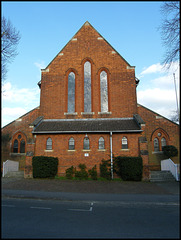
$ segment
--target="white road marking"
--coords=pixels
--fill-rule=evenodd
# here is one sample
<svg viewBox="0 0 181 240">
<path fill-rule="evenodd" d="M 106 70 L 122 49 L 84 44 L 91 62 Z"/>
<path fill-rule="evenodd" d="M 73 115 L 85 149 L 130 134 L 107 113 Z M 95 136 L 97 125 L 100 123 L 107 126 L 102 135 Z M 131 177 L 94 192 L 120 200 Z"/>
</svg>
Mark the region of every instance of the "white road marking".
<svg viewBox="0 0 181 240">
<path fill-rule="evenodd" d="M 30 208 L 35 209 L 42 209 L 46 210 L 49 209 L 53 209 L 51 208 L 39 207 L 32 207 L 34 206 L 30 207 Z"/>
<path fill-rule="evenodd" d="M 0 205 L 3 207 L 16 207 L 13 205 Z"/>
<path fill-rule="evenodd" d="M 90 209 L 89 210 L 85 209 L 69 209 L 67 210 L 74 211 L 84 211 L 91 212 L 93 208 L 94 207 L 90 207 Z M 93 203 L 91 203 L 91 206 L 93 206 Z"/>
</svg>

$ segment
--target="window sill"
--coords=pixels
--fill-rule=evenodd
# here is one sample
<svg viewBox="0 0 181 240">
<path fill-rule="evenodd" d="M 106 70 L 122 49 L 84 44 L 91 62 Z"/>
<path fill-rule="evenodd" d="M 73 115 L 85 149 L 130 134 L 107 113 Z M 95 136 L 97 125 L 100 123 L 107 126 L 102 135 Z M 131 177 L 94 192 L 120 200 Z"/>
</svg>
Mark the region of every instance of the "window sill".
<svg viewBox="0 0 181 240">
<path fill-rule="evenodd" d="M 151 153 L 153 154 L 163 154 L 163 151 L 155 151 L 153 152 Z"/>
<path fill-rule="evenodd" d="M 10 153 L 10 156 L 25 156 L 27 154 L 25 153 Z"/>
<path fill-rule="evenodd" d="M 69 152 L 75 152 L 77 150 L 66 150 Z"/>
<path fill-rule="evenodd" d="M 120 149 L 120 151 L 130 151 L 130 149 Z"/>
<path fill-rule="evenodd" d="M 107 151 L 107 149 L 97 149 L 97 151 L 103 152 Z"/>
<path fill-rule="evenodd" d="M 44 150 L 44 152 L 53 152 L 55 150 Z"/>
<path fill-rule="evenodd" d="M 104 115 L 108 114 L 109 115 L 113 113 L 111 112 L 98 112 L 99 115 Z"/>
<path fill-rule="evenodd" d="M 86 151 L 86 149 L 81 150 L 84 152 L 90 152 L 92 150 L 88 149 Z"/>
<path fill-rule="evenodd" d="M 64 115 L 78 115 L 78 113 L 77 112 L 71 113 L 65 112 Z"/>
<path fill-rule="evenodd" d="M 94 112 L 81 112 L 81 115 L 94 115 L 96 113 Z"/>
</svg>

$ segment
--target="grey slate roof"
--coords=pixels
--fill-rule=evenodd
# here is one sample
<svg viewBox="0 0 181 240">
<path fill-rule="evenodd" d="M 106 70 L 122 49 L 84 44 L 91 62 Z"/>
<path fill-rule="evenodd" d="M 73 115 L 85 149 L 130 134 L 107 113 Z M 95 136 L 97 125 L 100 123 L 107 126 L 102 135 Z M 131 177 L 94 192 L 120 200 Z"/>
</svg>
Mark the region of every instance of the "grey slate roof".
<svg viewBox="0 0 181 240">
<path fill-rule="evenodd" d="M 140 132 L 142 131 L 138 121 L 135 120 L 135 118 L 116 118 L 114 119 L 51 119 L 45 119 L 43 120 L 34 128 L 33 133 L 68 133 L 72 132 L 76 133 L 87 132 Z"/>
</svg>

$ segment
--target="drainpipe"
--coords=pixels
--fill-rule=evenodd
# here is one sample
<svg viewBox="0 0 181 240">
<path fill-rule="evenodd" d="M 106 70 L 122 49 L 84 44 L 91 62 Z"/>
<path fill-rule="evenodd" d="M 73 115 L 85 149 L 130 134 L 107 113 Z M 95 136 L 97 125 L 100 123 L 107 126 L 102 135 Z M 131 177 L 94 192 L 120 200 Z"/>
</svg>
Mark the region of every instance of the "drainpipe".
<svg viewBox="0 0 181 240">
<path fill-rule="evenodd" d="M 110 132 L 110 145 L 111 159 L 111 177 L 113 180 L 113 163 L 112 150 L 112 132 Z"/>
</svg>

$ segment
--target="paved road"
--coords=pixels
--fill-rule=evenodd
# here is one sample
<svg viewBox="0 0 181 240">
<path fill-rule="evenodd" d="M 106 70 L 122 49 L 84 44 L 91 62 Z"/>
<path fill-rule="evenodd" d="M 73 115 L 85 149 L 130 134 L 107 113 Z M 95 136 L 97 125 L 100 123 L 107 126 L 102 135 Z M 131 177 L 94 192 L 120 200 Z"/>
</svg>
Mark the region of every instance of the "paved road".
<svg viewBox="0 0 181 240">
<path fill-rule="evenodd" d="M 6 238 L 95 238 L 179 238 L 179 228 L 180 224 L 179 219 L 179 182 L 161 183 L 146 183 L 140 182 L 105 183 L 60 181 L 44 180 L 28 180 L 2 179 L 2 193 L 1 237 Z"/>
<path fill-rule="evenodd" d="M 104 201 L 105 195 L 102 195 L 102 200 L 96 201 L 84 201 L 76 200 L 72 201 L 58 200 L 18 199 L 3 199 L 2 203 L 1 236 L 3 238 L 44 238 L 126 238 L 179 238 L 179 205 L 178 201 L 168 201 L 167 197 L 158 199 L 160 201 L 149 201 L 141 202 L 137 198 L 135 202 L 130 198 L 128 202 L 127 196 L 123 196 L 122 201 Z"/>
</svg>

